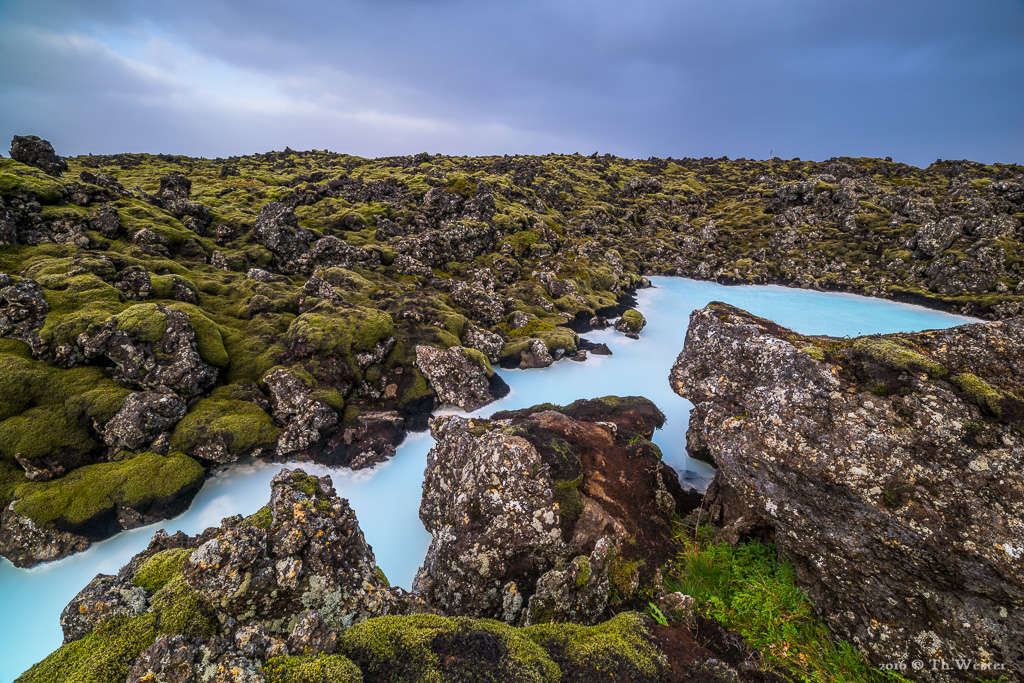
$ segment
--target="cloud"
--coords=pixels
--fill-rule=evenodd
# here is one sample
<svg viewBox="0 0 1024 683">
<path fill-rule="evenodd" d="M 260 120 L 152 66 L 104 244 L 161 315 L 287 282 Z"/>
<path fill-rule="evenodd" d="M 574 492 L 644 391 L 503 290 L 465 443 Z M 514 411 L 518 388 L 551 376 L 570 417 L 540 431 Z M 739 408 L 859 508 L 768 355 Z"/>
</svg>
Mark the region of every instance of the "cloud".
<svg viewBox="0 0 1024 683">
<path fill-rule="evenodd" d="M 632 156 L 766 156 L 770 147 L 786 156 L 886 155 L 924 165 L 937 157 L 1011 161 L 1024 159 L 1024 132 L 1018 123 L 1024 99 L 1024 45 L 1024 6 L 1010 0 L 968 6 L 948 0 L 838 4 L 793 0 L 768 3 L 745 0 L 694 1 L 526 0 L 519 2 L 444 0 L 309 1 L 286 6 L 267 1 L 187 0 L 157 6 L 116 0 L 88 3 L 40 0 L 9 3 L 0 10 L 0 97 L 0 132 L 36 131 L 64 141 L 69 152 L 139 149 L 211 155 L 259 151 L 282 146 L 325 148 L 371 156 L 428 151 L 463 154 L 598 150 Z"/>
</svg>

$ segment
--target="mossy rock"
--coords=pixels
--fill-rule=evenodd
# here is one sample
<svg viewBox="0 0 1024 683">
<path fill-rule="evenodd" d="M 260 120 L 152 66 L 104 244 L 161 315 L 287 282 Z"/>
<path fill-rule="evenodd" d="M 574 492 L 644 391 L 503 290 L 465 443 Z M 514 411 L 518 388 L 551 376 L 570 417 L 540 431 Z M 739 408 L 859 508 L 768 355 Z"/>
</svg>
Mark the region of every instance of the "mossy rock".
<svg viewBox="0 0 1024 683">
<path fill-rule="evenodd" d="M 350 660 L 343 656 L 320 654 L 315 656 L 281 656 L 270 658 L 262 665 L 261 670 L 268 683 L 362 683 L 364 679 L 358 667 Z"/>
<path fill-rule="evenodd" d="M 85 637 L 64 645 L 16 679 L 16 683 L 124 683 L 131 666 L 141 653 L 153 643 L 159 633 L 158 626 L 159 617 L 155 614 L 145 614 L 137 616 L 117 615 L 105 621 Z"/>
<path fill-rule="evenodd" d="M 19 453 L 30 461 L 45 457 L 56 457 L 65 461 L 65 466 L 73 466 L 100 446 L 89 426 L 95 423 L 104 424 L 115 415 L 131 391 L 116 384 L 98 367 L 78 367 L 64 370 L 26 356 L 12 341 L 4 344 L 17 353 L 5 353 L 0 348 L 0 459 L 12 459 Z"/>
<path fill-rule="evenodd" d="M 385 339 L 393 334 L 393 322 L 390 315 L 383 311 L 361 307 L 339 308 L 322 303 L 313 312 L 301 314 L 293 321 L 286 335 L 286 341 L 290 348 L 307 348 L 313 352 L 346 355 L 352 352 L 363 352 L 371 350 L 376 343 Z"/>
<path fill-rule="evenodd" d="M 173 452 L 167 456 L 150 453 L 143 453 L 126 460 L 88 465 L 75 470 L 61 478 L 45 482 L 28 482 L 15 490 L 14 511 L 26 516 L 39 525 L 48 528 L 77 529 L 114 512 L 117 507 L 144 510 L 155 504 L 164 505 L 170 504 L 177 498 L 197 489 L 204 477 L 204 469 L 199 463 L 182 453 Z"/>
<path fill-rule="evenodd" d="M 207 600 L 191 587 L 180 573 L 172 578 L 154 594 L 150 602 L 150 610 L 159 616 L 158 627 L 160 633 L 169 634 L 179 634 L 189 638 L 208 638 L 217 632 L 217 623 L 214 610 Z"/>
<path fill-rule="evenodd" d="M 959 373 L 950 377 L 949 381 L 963 392 L 969 400 L 996 417 L 1002 417 L 1002 410 L 1000 403 L 1007 394 L 993 387 L 980 377 L 970 373 Z"/>
<path fill-rule="evenodd" d="M 182 565 L 194 550 L 187 548 L 180 549 L 171 549 L 159 552 L 147 559 L 136 571 L 132 578 L 133 584 L 142 588 L 150 595 L 155 594 L 177 576 L 181 574 Z"/>
<path fill-rule="evenodd" d="M 357 664 L 362 671 L 366 681 L 406 681 L 410 683 L 440 683 L 451 680 L 546 682 L 553 683 L 562 679 L 558 668 L 544 650 L 526 636 L 523 631 L 495 621 L 462 617 L 450 618 L 433 615 L 379 617 L 355 624 L 339 637 L 338 650 Z"/>
<path fill-rule="evenodd" d="M 9 158 L 0 158 L 0 196 L 10 197 L 20 194 L 26 194 L 35 197 L 42 203 L 54 203 L 62 200 L 65 193 L 63 185 L 60 181 L 35 168 Z"/>
<path fill-rule="evenodd" d="M 657 682 L 667 667 L 665 657 L 651 641 L 651 636 L 640 615 L 632 612 L 622 612 L 607 622 L 591 627 L 568 624 L 544 624 L 528 627 L 522 630 L 529 638 L 543 647 L 559 665 L 564 680 L 579 681 L 622 680 Z"/>
<path fill-rule="evenodd" d="M 247 454 L 260 447 L 273 448 L 281 431 L 269 415 L 252 401 L 235 399 L 233 387 L 220 387 L 209 397 L 195 403 L 184 418 L 177 424 L 171 438 L 171 448 L 185 452 L 193 452 L 197 446 L 205 442 L 219 441 L 224 444 L 229 454 L 236 457 Z"/>
<path fill-rule="evenodd" d="M 947 374 L 947 370 L 942 365 L 892 338 L 872 337 L 861 337 L 854 341 L 852 347 L 854 353 L 890 369 L 902 372 L 910 372 L 925 373 L 932 377 L 941 378 Z"/>
</svg>

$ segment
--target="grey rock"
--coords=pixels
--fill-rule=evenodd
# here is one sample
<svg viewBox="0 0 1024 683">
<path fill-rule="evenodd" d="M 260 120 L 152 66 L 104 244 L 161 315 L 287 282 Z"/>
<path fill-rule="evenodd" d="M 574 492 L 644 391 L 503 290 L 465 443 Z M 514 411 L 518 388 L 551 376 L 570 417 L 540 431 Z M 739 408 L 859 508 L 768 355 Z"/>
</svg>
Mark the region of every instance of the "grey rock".
<svg viewBox="0 0 1024 683">
<path fill-rule="evenodd" d="M 292 208 L 279 202 L 270 202 L 263 207 L 253 226 L 253 234 L 258 242 L 269 249 L 274 255 L 273 265 L 280 273 L 291 274 L 303 272 L 307 267 L 305 259 L 308 254 L 310 235 L 298 225 L 298 220 L 295 216 Z"/>
<path fill-rule="evenodd" d="M 470 413 L 492 401 L 496 398 L 492 393 L 486 369 L 462 347 L 454 347 L 444 350 L 422 345 L 416 347 L 416 364 L 436 394 L 441 403 L 455 405 Z"/>
<path fill-rule="evenodd" d="M 486 356 L 491 363 L 497 363 L 504 345 L 504 340 L 499 334 L 485 330 L 471 323 L 466 324 L 463 334 L 462 341 L 465 346 L 478 350 Z"/>
<path fill-rule="evenodd" d="M 151 646 L 142 652 L 132 665 L 127 677 L 126 683 L 192 683 L 196 680 L 194 667 L 199 651 L 199 646 L 180 635 L 172 635 L 160 634 Z"/>
<path fill-rule="evenodd" d="M 669 377 L 674 390 L 693 402 L 687 438 L 691 455 L 713 461 L 718 468 L 705 507 L 722 523 L 722 537 L 735 540 L 754 530 L 772 529 L 780 552 L 794 564 L 797 580 L 834 632 L 856 644 L 873 664 L 900 661 L 985 657 L 992 662 L 1014 662 L 1024 646 L 1024 581 L 1017 524 L 1024 516 L 1020 482 L 1024 444 L 1017 428 L 1024 406 L 1006 387 L 1019 386 L 1024 376 L 1024 318 L 904 335 L 858 339 L 839 347 L 839 355 L 822 355 L 821 341 L 782 330 L 723 303 L 693 312 L 684 348 Z M 927 669 L 920 680 L 955 681 L 960 674 Z"/>
<path fill-rule="evenodd" d="M 146 594 L 143 589 L 122 581 L 111 575 L 99 574 L 77 594 L 61 613 L 60 621 L 65 643 L 77 640 L 87 635 L 102 622 L 118 614 L 133 616 L 145 612 L 148 606 Z"/>
<path fill-rule="evenodd" d="M 45 347 L 39 335 L 39 331 L 43 326 L 50 309 L 44 297 L 42 289 L 37 282 L 28 278 L 16 278 L 0 272 L 0 336 L 21 341 L 29 345 L 37 357 L 45 352 Z"/>
<path fill-rule="evenodd" d="M 523 351 L 522 350 L 519 367 L 523 369 L 548 367 L 553 364 L 554 360 L 550 354 L 545 343 L 539 339 L 533 339 Z"/>
<path fill-rule="evenodd" d="M 162 436 L 166 436 L 187 413 L 187 403 L 176 394 L 164 387 L 151 391 L 133 393 L 127 397 L 116 415 L 103 427 L 103 440 L 113 453 L 121 450 L 140 451 L 151 451 L 155 442 Z"/>
<path fill-rule="evenodd" d="M 374 557 L 347 502 L 336 495 L 329 477 L 315 478 L 299 470 L 283 470 L 273 478 L 270 505 L 271 522 L 266 528 L 242 525 L 223 529 L 218 535 L 202 544 L 185 563 L 182 569 L 187 583 L 215 605 L 223 621 L 227 617 L 238 628 L 261 623 L 269 635 L 292 636 L 291 619 L 312 609 L 329 631 L 338 631 L 366 618 L 391 613 L 400 606 L 393 592 L 379 580 Z M 308 629 L 309 638 L 319 638 L 320 628 Z"/>
</svg>

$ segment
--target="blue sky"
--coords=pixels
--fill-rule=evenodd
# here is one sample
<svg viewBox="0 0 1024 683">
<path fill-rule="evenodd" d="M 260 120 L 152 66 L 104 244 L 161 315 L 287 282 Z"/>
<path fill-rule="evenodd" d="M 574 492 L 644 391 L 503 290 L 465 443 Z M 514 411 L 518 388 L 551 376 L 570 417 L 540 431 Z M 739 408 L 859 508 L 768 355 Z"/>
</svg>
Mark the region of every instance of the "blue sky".
<svg viewBox="0 0 1024 683">
<path fill-rule="evenodd" d="M 1020 0 L 910 0 L 839 3 L 804 0 L 633 0 L 629 2 L 602 0 L 406 0 L 273 2 L 78 0 L 0 0 L 0 136 L 35 133 L 51 140 L 61 155 L 142 151 L 213 157 L 281 149 L 327 149 L 370 157 L 421 152 L 467 154 L 606 152 L 629 157 L 668 156 L 792 157 L 881 156 L 924 167 L 937 158 L 968 158 L 986 162 L 1024 162 L 1024 2 Z"/>
</svg>

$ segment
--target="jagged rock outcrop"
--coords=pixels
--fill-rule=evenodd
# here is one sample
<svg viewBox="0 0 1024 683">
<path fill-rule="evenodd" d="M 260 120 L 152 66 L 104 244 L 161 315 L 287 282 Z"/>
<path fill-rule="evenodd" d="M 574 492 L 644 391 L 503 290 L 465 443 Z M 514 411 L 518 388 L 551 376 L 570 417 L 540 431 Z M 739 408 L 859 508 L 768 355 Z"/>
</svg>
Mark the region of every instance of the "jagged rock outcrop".
<svg viewBox="0 0 1024 683">
<path fill-rule="evenodd" d="M 373 555 L 347 502 L 337 497 L 329 478 L 310 477 L 300 470 L 284 470 L 274 477 L 270 503 L 259 524 L 235 526 L 201 545 L 181 566 L 185 581 L 202 596 L 216 605 L 218 620 L 231 631 L 259 622 L 271 634 L 292 635 L 308 613 L 315 613 L 330 629 L 340 630 L 369 617 L 403 610 L 399 598 L 380 580 Z"/>
<path fill-rule="evenodd" d="M 793 564 L 818 613 L 843 637 L 852 640 L 874 664 L 963 658 L 1003 665 L 1018 673 L 1024 663 L 1024 568 L 1020 535 L 1024 524 L 1024 436 L 1024 402 L 1024 318 L 941 330 L 847 340 L 805 337 L 721 303 L 692 313 L 685 345 L 669 377 L 674 389 L 694 403 L 687 439 L 691 454 L 714 463 L 719 469 L 708 495 L 711 514 L 728 539 L 770 533 Z M 929 669 L 916 674 L 923 681 L 971 680 L 972 673 Z"/>
<path fill-rule="evenodd" d="M 178 172 L 173 172 L 164 176 L 160 180 L 160 186 L 156 195 L 149 198 L 152 202 L 165 209 L 181 220 L 182 224 L 194 232 L 204 234 L 211 221 L 209 210 L 201 204 L 190 200 L 192 184 L 190 179 Z"/>
<path fill-rule="evenodd" d="M 166 455 L 172 429 L 187 413 L 187 403 L 172 391 L 163 386 L 153 391 L 133 393 L 126 398 L 119 411 L 103 428 L 104 441 L 114 455 L 122 450 L 161 452 Z"/>
<path fill-rule="evenodd" d="M 267 375 L 264 380 L 270 393 L 275 419 L 284 424 L 284 429 L 278 439 L 277 452 L 280 456 L 302 452 L 320 440 L 323 433 L 338 423 L 338 415 L 331 407 L 322 401 L 311 396 L 310 389 L 298 378 L 286 369 L 278 368 Z"/>
<path fill-rule="evenodd" d="M 26 136 L 15 135 L 12 140 L 10 151 L 11 158 L 33 167 L 38 168 L 49 175 L 59 178 L 68 168 L 66 161 L 57 155 L 51 143 L 34 135 Z"/>
<path fill-rule="evenodd" d="M 455 405 L 467 412 L 471 412 L 507 394 L 509 390 L 507 385 L 490 367 L 488 362 L 479 351 L 463 347 L 453 347 L 443 350 L 428 346 L 417 346 L 416 351 L 416 364 L 425 377 L 441 403 Z"/>
<path fill-rule="evenodd" d="M 122 386 L 139 389 L 154 389 L 163 386 L 186 398 L 197 396 L 216 381 L 218 374 L 217 368 L 203 360 L 198 349 L 195 331 L 186 312 L 152 304 L 139 304 L 110 320 L 95 332 L 87 332 L 79 336 L 78 342 L 86 359 L 94 359 L 102 355 L 115 365 L 112 377 Z"/>
<path fill-rule="evenodd" d="M 38 283 L 28 278 L 14 278 L 4 273 L 0 273 L 0 336 L 24 342 L 31 347 L 35 355 L 40 355 L 46 351 L 38 331 L 43 327 L 50 308 L 45 299 L 41 288 Z"/>
<path fill-rule="evenodd" d="M 596 622 L 607 608 L 609 566 L 617 558 L 643 558 L 652 569 L 674 552 L 668 520 L 677 510 L 677 499 L 666 489 L 666 483 L 679 490 L 676 473 L 659 461 L 658 448 L 645 439 L 665 420 L 659 410 L 644 398 L 582 400 L 556 411 L 539 407 L 495 415 L 491 420 L 444 416 L 434 418 L 430 429 L 437 442 L 428 455 L 420 517 L 434 538 L 413 587 L 426 601 L 447 613 L 500 618 L 510 623 L 563 621 Z M 679 495 L 680 511 L 698 504 Z M 622 542 L 629 536 L 643 540 L 634 547 Z M 568 570 L 559 565 L 571 561 Z"/>
<path fill-rule="evenodd" d="M 484 354 L 490 363 L 497 363 L 504 345 L 504 341 L 499 334 L 481 328 L 468 322 L 463 333 L 462 341 L 465 346 L 475 349 Z"/>
<path fill-rule="evenodd" d="M 264 206 L 253 224 L 253 234 L 257 241 L 274 253 L 274 267 L 282 273 L 291 274 L 303 272 L 306 266 L 304 257 L 309 253 L 310 234 L 299 226 L 292 207 L 279 202 L 270 202 Z"/>
</svg>

